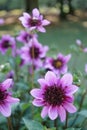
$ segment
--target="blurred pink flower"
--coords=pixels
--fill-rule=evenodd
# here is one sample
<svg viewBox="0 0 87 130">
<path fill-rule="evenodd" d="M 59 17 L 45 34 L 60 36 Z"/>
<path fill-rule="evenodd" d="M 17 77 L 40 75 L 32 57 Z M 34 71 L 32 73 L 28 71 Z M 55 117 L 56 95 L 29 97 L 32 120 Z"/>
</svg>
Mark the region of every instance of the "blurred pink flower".
<svg viewBox="0 0 87 130">
<path fill-rule="evenodd" d="M 32 15 L 28 14 L 29 13 L 24 12 L 22 17 L 19 18 L 19 19 L 22 23 L 24 27 L 29 29 L 30 30 L 37 30 L 41 32 L 45 32 L 46 31 L 44 27 L 42 27 L 48 25 L 51 23 L 47 20 L 42 18 L 44 17 L 42 16 L 37 8 L 36 8 L 32 10 Z"/>
<path fill-rule="evenodd" d="M 11 48 L 12 50 L 12 55 L 15 56 L 16 44 L 14 37 L 12 37 L 9 35 L 3 35 L 1 39 L 0 40 L 0 50 L 2 54 L 5 54 L 8 49 Z"/>
<path fill-rule="evenodd" d="M 42 65 L 42 60 L 40 60 L 46 56 L 46 52 L 48 51 L 48 46 L 43 46 L 38 42 L 37 38 L 33 37 L 35 38 L 32 38 L 32 40 L 30 40 L 29 44 L 24 46 L 24 47 L 21 48 L 19 54 L 20 52 L 20 56 L 23 62 L 23 63 L 27 63 L 32 64 L 32 62 L 34 66 L 37 67 L 41 67 Z"/>
<path fill-rule="evenodd" d="M 66 117 L 66 111 L 70 113 L 72 113 L 76 112 L 76 108 L 73 104 L 74 99 L 73 95 L 78 89 L 78 87 L 77 86 L 72 84 L 73 80 L 73 78 L 71 74 L 69 73 L 67 73 L 60 78 L 61 77 L 56 77 L 56 76 L 53 72 L 49 71 L 48 71 L 45 76 L 45 79 L 42 79 L 44 78 L 38 80 L 38 81 L 41 86 L 40 88 L 35 88 L 30 91 L 31 95 L 35 98 L 33 101 L 33 105 L 37 106 L 38 107 L 43 106 L 42 112 L 41 113 L 41 117 L 44 118 L 45 118 L 47 114 L 51 120 L 54 120 L 59 116 L 62 122 L 65 121 Z"/>
<path fill-rule="evenodd" d="M 44 65 L 47 70 L 50 70 L 56 73 L 57 74 L 62 74 L 66 73 L 68 69 L 67 64 L 69 61 L 71 57 L 71 54 L 69 54 L 65 56 L 63 54 L 59 53 L 57 57 L 58 58 L 47 58 L 46 61 L 45 65 Z"/>
<path fill-rule="evenodd" d="M 8 117 L 11 115 L 11 104 L 13 104 L 20 101 L 19 100 L 18 98 L 13 98 L 10 92 L 6 91 L 9 90 L 7 89 L 11 87 L 13 83 L 12 79 L 6 79 L 4 82 L 0 83 L 0 112 L 1 112 L 3 116 Z"/>
<path fill-rule="evenodd" d="M 76 44 L 80 47 L 82 52 L 87 53 L 87 47 L 84 47 L 81 40 L 77 39 L 76 42 Z"/>
<path fill-rule="evenodd" d="M 77 45 L 81 46 L 82 43 L 80 39 L 77 39 L 76 42 Z"/>
<path fill-rule="evenodd" d="M 87 64 L 85 64 L 85 72 L 87 75 Z"/>
<path fill-rule="evenodd" d="M 0 18 L 0 25 L 3 25 L 5 21 L 4 20 L 3 18 Z"/>
<path fill-rule="evenodd" d="M 19 35 L 19 36 L 16 37 L 16 38 L 18 41 L 26 44 L 27 42 L 27 45 L 32 38 L 38 36 L 34 34 L 29 34 L 29 33 L 25 31 L 21 31 Z"/>
</svg>

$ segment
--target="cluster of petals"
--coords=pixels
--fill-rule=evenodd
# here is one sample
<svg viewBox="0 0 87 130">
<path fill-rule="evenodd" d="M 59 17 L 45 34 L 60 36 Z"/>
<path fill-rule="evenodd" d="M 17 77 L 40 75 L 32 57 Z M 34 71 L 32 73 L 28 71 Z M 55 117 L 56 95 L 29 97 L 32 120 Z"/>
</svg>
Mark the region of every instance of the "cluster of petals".
<svg viewBox="0 0 87 130">
<path fill-rule="evenodd" d="M 48 71 L 45 76 L 45 78 L 38 79 L 39 85 L 40 83 L 40 88 L 35 88 L 30 91 L 31 95 L 35 98 L 32 103 L 34 103 L 32 104 L 38 107 L 43 107 L 41 114 L 41 117 L 44 118 L 48 115 L 51 120 L 54 120 L 59 116 L 62 122 L 65 121 L 66 117 L 66 112 L 73 113 L 75 113 L 77 109 L 76 108 L 73 104 L 74 100 L 74 96 L 73 95 L 78 89 L 78 87 L 71 82 L 73 82 L 73 78 L 71 74 L 69 73 L 64 74 L 62 77 L 60 77 L 56 76 L 53 72 L 49 71 Z"/>
<path fill-rule="evenodd" d="M 87 53 L 87 47 L 85 47 L 82 45 L 82 41 L 78 39 L 77 38 L 76 43 L 80 48 L 82 52 Z"/>
<path fill-rule="evenodd" d="M 3 25 L 5 21 L 4 20 L 3 18 L 0 18 L 0 25 Z"/>
<path fill-rule="evenodd" d="M 50 22 L 48 20 L 44 19 L 43 18 L 43 14 L 42 16 L 37 8 L 36 8 L 32 10 L 32 14 L 31 15 L 25 12 L 23 13 L 23 17 L 22 15 L 19 19 L 22 23 L 22 24 L 24 27 L 29 29 L 30 31 L 35 30 L 39 31 L 40 32 L 45 32 L 46 31 L 44 27 L 45 26 L 50 24 Z"/>
<path fill-rule="evenodd" d="M 16 39 L 18 39 L 16 40 L 25 44 L 28 44 L 29 42 L 32 38 L 38 36 L 35 34 L 31 34 L 25 31 L 21 31 L 19 35 L 18 35 Z"/>
<path fill-rule="evenodd" d="M 11 115 L 11 105 L 20 101 L 18 100 L 20 99 L 12 97 L 11 91 L 10 93 L 8 90 L 8 89 L 12 87 L 13 83 L 12 79 L 9 78 L 4 81 L 5 82 L 0 83 L 0 111 L 3 116 L 8 117 Z"/>
<path fill-rule="evenodd" d="M 32 64 L 36 67 L 41 67 L 43 65 L 42 61 L 42 57 L 43 59 L 46 55 L 47 50 L 48 52 L 48 46 L 42 46 L 38 41 L 36 37 L 34 37 L 30 40 L 29 44 L 26 45 L 21 48 L 19 54 L 20 52 L 20 56 L 22 60 L 21 59 L 22 63 L 30 64 L 34 63 Z"/>
<path fill-rule="evenodd" d="M 87 64 L 85 64 L 85 72 L 87 75 Z"/>
<path fill-rule="evenodd" d="M 3 54 L 5 54 L 8 49 L 11 48 L 12 52 L 12 55 L 15 56 L 16 44 L 14 37 L 13 37 L 9 35 L 3 35 L 1 39 L 0 40 L 0 52 Z"/>
<path fill-rule="evenodd" d="M 45 64 L 45 68 L 48 70 L 50 70 L 56 73 L 57 74 L 63 74 L 67 72 L 68 68 L 67 64 L 69 61 L 71 57 L 71 55 L 72 54 L 64 55 L 61 53 L 60 52 L 57 56 L 57 58 L 47 58 Z"/>
</svg>

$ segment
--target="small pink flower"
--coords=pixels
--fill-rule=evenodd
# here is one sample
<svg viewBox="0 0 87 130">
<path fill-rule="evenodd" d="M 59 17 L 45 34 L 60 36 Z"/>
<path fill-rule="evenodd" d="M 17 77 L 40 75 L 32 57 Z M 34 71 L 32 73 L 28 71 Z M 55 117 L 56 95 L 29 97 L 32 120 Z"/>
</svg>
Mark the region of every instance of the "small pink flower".
<svg viewBox="0 0 87 130">
<path fill-rule="evenodd" d="M 71 54 L 69 54 L 65 56 L 63 54 L 59 53 L 57 57 L 58 58 L 48 58 L 46 59 L 45 68 L 48 70 L 54 71 L 56 74 L 62 74 L 66 73 L 68 69 L 67 64 L 71 57 Z"/>
<path fill-rule="evenodd" d="M 10 88 L 13 84 L 13 83 L 12 79 L 8 79 L 4 81 L 5 82 L 0 83 L 0 112 L 1 112 L 3 116 L 8 117 L 11 115 L 11 104 L 13 104 L 20 101 L 19 100 L 18 98 L 13 98 L 10 92 L 7 91 L 9 87 Z"/>
<path fill-rule="evenodd" d="M 87 75 L 87 64 L 85 64 L 85 72 Z"/>
<path fill-rule="evenodd" d="M 54 120 L 59 116 L 62 122 L 65 121 L 66 117 L 66 111 L 70 113 L 72 113 L 76 112 L 76 108 L 73 104 L 74 99 L 73 95 L 78 89 L 78 87 L 76 85 L 72 84 L 73 80 L 73 78 L 71 74 L 69 73 L 67 73 L 60 78 L 61 77 L 56 77 L 56 76 L 53 72 L 49 71 L 46 74 L 44 80 L 43 78 L 38 80 L 39 83 L 41 87 L 40 88 L 36 88 L 32 89 L 30 93 L 31 93 L 31 94 L 35 99 L 33 101 L 33 105 L 37 106 L 38 107 L 43 106 L 42 112 L 41 113 L 41 117 L 44 118 L 45 118 L 47 114 L 51 120 Z"/>
<path fill-rule="evenodd" d="M 12 55 L 15 56 L 16 43 L 14 37 L 12 37 L 9 35 L 3 35 L 0 41 L 0 50 L 2 54 L 5 54 L 8 49 L 11 48 L 12 50 Z"/>
<path fill-rule="evenodd" d="M 20 56 L 23 62 L 21 63 L 28 63 L 32 64 L 33 61 L 33 65 L 36 67 L 37 65 L 37 67 L 41 67 L 42 65 L 42 60 L 40 60 L 46 56 L 46 52 L 48 51 L 48 46 L 43 46 L 38 42 L 37 38 L 33 37 L 28 44 L 28 45 L 25 46 L 21 48 L 19 54 L 20 52 Z"/>
<path fill-rule="evenodd" d="M 81 40 L 78 39 L 77 38 L 76 43 L 80 48 L 82 52 L 87 53 L 87 47 L 84 47 Z"/>
<path fill-rule="evenodd" d="M 81 46 L 82 43 L 81 40 L 77 39 L 76 42 L 77 45 Z"/>
<path fill-rule="evenodd" d="M 22 17 L 19 18 L 19 19 L 22 23 L 24 27 L 29 29 L 30 30 L 37 30 L 41 32 L 45 32 L 46 31 L 44 27 L 42 26 L 45 26 L 51 23 L 47 20 L 42 18 L 44 17 L 42 16 L 37 8 L 35 8 L 34 10 L 33 8 L 32 15 L 28 14 L 29 13 L 24 12 Z"/>
<path fill-rule="evenodd" d="M 29 34 L 29 33 L 25 31 L 21 31 L 19 35 L 19 37 L 18 35 L 16 39 L 20 42 L 27 44 L 29 43 L 29 42 L 32 38 L 38 36 L 34 34 Z"/>
<path fill-rule="evenodd" d="M 4 20 L 3 18 L 0 18 L 0 25 L 3 25 L 5 21 Z"/>
</svg>

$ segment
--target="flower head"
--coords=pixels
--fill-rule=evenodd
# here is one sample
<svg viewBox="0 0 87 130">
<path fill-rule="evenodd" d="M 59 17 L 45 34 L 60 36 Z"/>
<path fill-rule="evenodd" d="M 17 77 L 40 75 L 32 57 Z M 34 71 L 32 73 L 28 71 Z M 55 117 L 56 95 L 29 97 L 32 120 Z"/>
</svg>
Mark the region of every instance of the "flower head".
<svg viewBox="0 0 87 130">
<path fill-rule="evenodd" d="M 48 51 L 48 46 L 42 46 L 35 37 L 33 38 L 32 39 L 27 46 L 22 47 L 20 51 L 21 60 L 22 58 L 24 63 L 25 60 L 25 63 L 30 63 L 31 64 L 33 60 L 33 65 L 38 66 L 38 67 L 42 66 L 42 61 L 40 60 L 46 56 L 47 49 Z"/>
<path fill-rule="evenodd" d="M 14 79 L 14 71 L 12 70 L 8 72 L 6 76 L 7 78 L 11 78 Z"/>
<path fill-rule="evenodd" d="M 23 12 L 23 16 L 18 19 L 22 22 L 22 23 L 24 27 L 29 29 L 30 30 L 37 30 L 41 32 L 45 32 L 46 31 L 44 27 L 42 26 L 45 26 L 51 23 L 47 20 L 42 18 L 44 17 L 42 16 L 37 8 L 36 8 L 32 10 L 32 15 L 29 14 L 25 12 L 24 14 Z"/>
<path fill-rule="evenodd" d="M 39 79 L 38 82 L 40 83 L 41 87 L 39 88 L 34 89 L 30 91 L 31 95 L 35 98 L 33 101 L 33 105 L 37 106 L 38 107 L 43 106 L 43 108 L 41 114 L 42 118 L 44 118 L 47 114 L 51 120 L 53 120 L 57 118 L 59 116 L 62 122 L 65 121 L 66 117 L 66 111 L 70 113 L 72 113 L 76 112 L 76 108 L 73 104 L 74 99 L 73 95 L 78 89 L 78 87 L 72 84 L 73 78 L 71 74 L 69 73 L 65 74 L 62 78 L 58 77 L 56 77 L 56 76 L 53 72 L 49 71 L 48 71 L 45 76 L 45 79 Z"/>
<path fill-rule="evenodd" d="M 85 72 L 87 75 L 87 64 L 85 64 Z"/>
<path fill-rule="evenodd" d="M 45 65 L 45 67 L 47 70 L 51 70 L 55 72 L 57 74 L 62 74 L 66 73 L 68 68 L 67 65 L 67 64 L 71 57 L 71 54 L 69 54 L 65 56 L 63 54 L 59 53 L 56 59 L 52 58 L 47 58 Z"/>
<path fill-rule="evenodd" d="M 35 36 L 37 35 L 33 34 L 29 34 L 29 33 L 25 31 L 21 31 L 19 35 L 19 37 L 18 35 L 16 39 L 20 42 L 27 43 L 28 44 L 31 39 Z"/>
<path fill-rule="evenodd" d="M 5 54 L 8 49 L 11 48 L 12 50 L 12 55 L 15 56 L 15 52 L 16 44 L 15 39 L 9 35 L 3 35 L 0 41 L 0 50 L 2 54 Z"/>
<path fill-rule="evenodd" d="M 77 39 L 76 42 L 76 43 L 80 48 L 81 51 L 85 53 L 87 53 L 87 47 L 84 47 L 81 40 Z"/>
<path fill-rule="evenodd" d="M 13 104 L 20 101 L 19 100 L 18 98 L 13 98 L 10 92 L 7 91 L 7 89 L 11 87 L 13 84 L 12 79 L 6 79 L 4 82 L 0 83 L 0 111 L 3 116 L 8 117 L 11 115 L 11 104 Z"/>
<path fill-rule="evenodd" d="M 3 18 L 0 18 L 0 25 L 3 25 L 5 21 L 4 20 Z"/>
</svg>

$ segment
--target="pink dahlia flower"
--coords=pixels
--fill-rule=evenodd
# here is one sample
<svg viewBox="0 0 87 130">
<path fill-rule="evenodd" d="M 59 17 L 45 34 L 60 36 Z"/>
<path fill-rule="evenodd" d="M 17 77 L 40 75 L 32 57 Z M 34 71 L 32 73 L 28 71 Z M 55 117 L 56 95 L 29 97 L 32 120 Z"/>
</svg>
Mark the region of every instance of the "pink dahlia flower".
<svg viewBox="0 0 87 130">
<path fill-rule="evenodd" d="M 85 64 L 85 72 L 87 75 L 87 64 Z"/>
<path fill-rule="evenodd" d="M 0 18 L 0 25 L 3 25 L 5 22 L 3 18 Z"/>
<path fill-rule="evenodd" d="M 87 53 L 87 47 L 84 47 L 81 40 L 78 39 L 77 38 L 76 43 L 80 48 L 82 52 Z"/>
<path fill-rule="evenodd" d="M 16 43 L 14 38 L 9 35 L 3 35 L 0 41 L 0 50 L 2 54 L 5 54 L 8 49 L 11 48 L 12 50 L 12 55 L 15 56 Z"/>
<path fill-rule="evenodd" d="M 3 116 L 8 117 L 11 115 L 11 104 L 13 104 L 20 101 L 19 100 L 18 98 L 13 98 L 10 92 L 7 91 L 7 89 L 11 87 L 13 84 L 13 83 L 12 79 L 8 79 L 4 81 L 5 82 L 0 83 L 0 111 Z"/>
<path fill-rule="evenodd" d="M 54 71 L 56 74 L 63 74 L 67 72 L 67 68 L 68 70 L 67 64 L 71 57 L 71 54 L 69 54 L 65 56 L 63 54 L 59 53 L 56 59 L 52 58 L 48 58 L 46 59 L 45 68 L 48 70 Z"/>
<path fill-rule="evenodd" d="M 30 63 L 30 65 L 33 61 L 33 65 L 38 66 L 38 67 L 42 66 L 42 61 L 40 60 L 46 56 L 46 52 L 48 51 L 48 46 L 42 46 L 35 37 L 33 38 L 31 39 L 33 40 L 30 40 L 29 44 L 21 48 L 20 53 L 21 59 L 24 59 L 22 60 L 26 62 L 24 63 Z"/>
<path fill-rule="evenodd" d="M 32 15 L 28 14 L 29 13 L 24 12 L 22 17 L 19 18 L 19 19 L 22 23 L 24 27 L 29 29 L 30 30 L 37 30 L 41 32 L 45 32 L 46 31 L 44 27 L 42 26 L 45 26 L 51 23 L 47 20 L 42 18 L 44 17 L 42 16 L 37 8 L 35 8 L 34 10 L 33 8 Z"/>
<path fill-rule="evenodd" d="M 21 31 L 19 35 L 19 37 L 18 35 L 16 39 L 20 42 L 25 43 L 29 43 L 30 40 L 35 36 L 37 35 L 33 34 L 29 34 L 29 33 L 25 31 Z"/>
<path fill-rule="evenodd" d="M 78 87 L 72 84 L 73 80 L 73 78 L 71 74 L 69 73 L 65 74 L 62 78 L 58 77 L 56 77 L 56 76 L 53 72 L 49 71 L 48 71 L 45 76 L 45 79 L 39 79 L 38 82 L 40 83 L 41 87 L 39 88 L 32 89 L 30 93 L 31 93 L 31 94 L 35 99 L 33 101 L 33 105 L 37 106 L 38 107 L 42 106 L 43 108 L 41 113 L 41 117 L 43 118 L 46 117 L 47 114 L 51 120 L 54 120 L 59 116 L 62 122 L 65 121 L 66 117 L 66 111 L 70 113 L 72 113 L 76 112 L 76 108 L 73 104 L 74 99 L 73 95 L 78 89 Z"/>
</svg>

